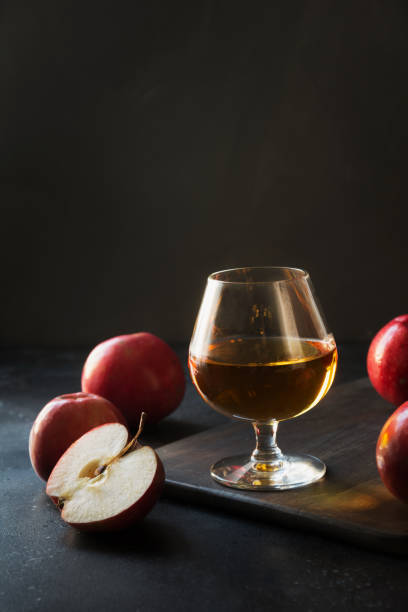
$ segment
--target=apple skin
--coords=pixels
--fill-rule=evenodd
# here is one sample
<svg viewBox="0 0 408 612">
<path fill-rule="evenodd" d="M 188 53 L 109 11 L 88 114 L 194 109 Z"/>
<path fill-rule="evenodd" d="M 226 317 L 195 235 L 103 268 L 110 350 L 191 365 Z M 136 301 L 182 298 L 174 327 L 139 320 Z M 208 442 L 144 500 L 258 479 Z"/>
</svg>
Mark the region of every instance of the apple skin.
<svg viewBox="0 0 408 612">
<path fill-rule="evenodd" d="M 56 397 L 45 405 L 36 418 L 30 431 L 29 444 L 30 459 L 34 470 L 41 479 L 47 480 L 55 465 L 70 445 L 87 432 L 97 426 L 111 422 L 119 422 L 126 426 L 126 420 L 117 408 L 109 400 L 94 394 L 79 392 Z"/>
<path fill-rule="evenodd" d="M 176 409 L 184 396 L 185 386 L 185 378 L 181 364 L 176 354 L 163 340 L 147 332 L 118 336 L 102 342 L 93 349 L 86 360 L 82 374 L 82 387 L 83 391 L 97 394 L 107 398 L 123 413 L 132 429 L 138 426 L 142 411 L 147 413 L 147 423 L 156 423 Z"/>
<path fill-rule="evenodd" d="M 408 315 L 402 315 L 393 319 L 376 334 L 370 345 L 367 357 L 367 369 L 370 380 L 377 392 L 385 399 L 396 406 L 408 399 Z"/>
<path fill-rule="evenodd" d="M 386 422 L 378 438 L 376 449 L 376 455 L 377 467 L 381 478 L 384 484 L 392 494 L 403 502 L 408 503 L 408 401 L 400 406 L 390 417 Z"/>
</svg>

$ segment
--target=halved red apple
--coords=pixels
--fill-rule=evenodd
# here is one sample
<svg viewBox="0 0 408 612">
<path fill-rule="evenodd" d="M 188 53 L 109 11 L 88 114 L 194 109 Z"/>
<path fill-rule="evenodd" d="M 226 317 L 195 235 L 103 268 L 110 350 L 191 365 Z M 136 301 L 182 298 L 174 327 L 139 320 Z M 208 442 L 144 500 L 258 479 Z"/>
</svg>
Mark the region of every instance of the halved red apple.
<svg viewBox="0 0 408 612">
<path fill-rule="evenodd" d="M 137 441 L 137 435 L 128 445 L 128 430 L 124 425 L 117 423 L 110 423 L 97 427 L 86 433 L 69 447 L 59 460 L 48 479 L 46 491 L 60 509 L 62 519 L 79 530 L 95 531 L 123 529 L 143 518 L 151 509 L 160 495 L 164 482 L 165 475 L 162 463 L 156 452 L 150 447 L 140 445 Z"/>
</svg>

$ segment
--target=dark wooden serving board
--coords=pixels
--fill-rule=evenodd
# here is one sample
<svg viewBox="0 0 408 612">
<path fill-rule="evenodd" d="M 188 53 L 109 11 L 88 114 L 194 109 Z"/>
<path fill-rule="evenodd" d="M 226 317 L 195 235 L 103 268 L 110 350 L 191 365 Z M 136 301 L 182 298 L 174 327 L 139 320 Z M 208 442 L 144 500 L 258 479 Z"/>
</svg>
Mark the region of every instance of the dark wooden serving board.
<svg viewBox="0 0 408 612">
<path fill-rule="evenodd" d="M 231 422 L 162 447 L 158 449 L 166 470 L 166 495 L 198 503 L 203 503 L 242 513 L 249 517 L 260 518 L 294 527 L 318 531 L 382 550 L 403 554 L 408 554 L 408 507 L 397 500 L 386 490 L 378 475 L 375 460 L 375 447 L 378 434 L 393 408 L 378 396 L 366 378 L 334 388 L 316 408 L 301 417 L 281 424 L 278 433 L 278 443 L 284 451 L 309 453 L 322 459 L 327 465 L 327 474 L 320 482 L 303 488 L 276 492 L 249 492 L 228 488 L 214 482 L 209 473 L 209 465 L 224 457 L 252 451 L 255 442 L 251 425 Z"/>
</svg>

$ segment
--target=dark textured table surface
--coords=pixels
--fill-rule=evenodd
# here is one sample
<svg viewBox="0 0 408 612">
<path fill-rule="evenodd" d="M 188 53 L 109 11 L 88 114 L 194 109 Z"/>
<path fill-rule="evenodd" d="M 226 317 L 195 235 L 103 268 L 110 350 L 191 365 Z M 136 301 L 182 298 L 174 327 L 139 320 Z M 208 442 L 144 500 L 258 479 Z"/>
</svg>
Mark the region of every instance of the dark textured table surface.
<svg viewBox="0 0 408 612">
<path fill-rule="evenodd" d="M 408 560 L 368 551 L 337 541 L 232 515 L 162 499 L 141 525 L 123 533 L 107 535 L 84 535 L 65 525 L 44 493 L 44 485 L 31 470 L 27 449 L 28 434 L 34 417 L 43 404 L 56 395 L 79 390 L 81 365 L 87 352 L 76 350 L 3 350 L 0 354 L 0 417 L 1 423 L 0 464 L 0 521 L 1 536 L 0 609 L 5 612 L 33 610 L 84 611 L 92 610 L 151 611 L 264 610 L 341 611 L 374 609 L 399 611 L 406 610 L 408 602 Z M 211 411 L 202 401 L 189 383 L 184 401 L 176 413 L 145 434 L 144 439 L 157 446 L 225 422 L 223 417 Z M 365 346 L 348 344 L 340 347 L 340 365 L 336 384 L 365 376 Z M 178 347 L 179 354 L 185 363 L 186 347 Z"/>
</svg>

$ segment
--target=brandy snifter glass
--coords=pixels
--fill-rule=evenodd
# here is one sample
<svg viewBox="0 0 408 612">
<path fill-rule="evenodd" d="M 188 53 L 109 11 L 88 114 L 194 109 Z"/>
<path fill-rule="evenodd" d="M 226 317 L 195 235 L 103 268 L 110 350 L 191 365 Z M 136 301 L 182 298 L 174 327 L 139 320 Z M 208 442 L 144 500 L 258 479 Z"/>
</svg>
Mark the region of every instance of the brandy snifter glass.
<svg viewBox="0 0 408 612">
<path fill-rule="evenodd" d="M 304 486 L 323 477 L 327 468 L 322 461 L 312 456 L 283 454 L 277 445 L 276 436 L 279 422 L 297 417 L 311 409 L 325 396 L 334 379 L 337 362 L 337 352 L 334 337 L 328 331 L 314 293 L 309 274 L 301 269 L 285 267 L 257 267 L 232 269 L 213 273 L 209 276 L 189 348 L 189 369 L 195 386 L 202 397 L 212 408 L 234 419 L 251 422 L 255 430 L 256 447 L 250 456 L 242 455 L 222 459 L 211 467 L 211 476 L 222 485 L 243 489 L 258 490 L 286 489 Z"/>
</svg>

